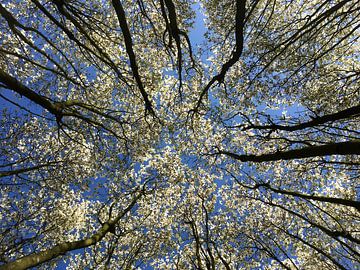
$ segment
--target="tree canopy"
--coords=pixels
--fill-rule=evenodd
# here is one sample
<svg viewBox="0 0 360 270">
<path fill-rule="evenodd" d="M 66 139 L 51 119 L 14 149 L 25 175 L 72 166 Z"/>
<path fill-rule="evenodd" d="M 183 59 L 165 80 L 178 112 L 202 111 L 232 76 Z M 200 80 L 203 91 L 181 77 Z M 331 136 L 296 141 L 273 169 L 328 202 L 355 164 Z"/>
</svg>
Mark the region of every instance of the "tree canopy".
<svg viewBox="0 0 360 270">
<path fill-rule="evenodd" d="M 0 195 L 0 269 L 110 269 L 355 269 L 360 266 L 360 50 L 360 2 L 356 0 L 204 0 L 200 1 L 172 0 L 149 1 L 145 0 L 0 0 L 0 96 L 1 100 Z M 204 38 L 197 37 L 204 30 Z"/>
</svg>

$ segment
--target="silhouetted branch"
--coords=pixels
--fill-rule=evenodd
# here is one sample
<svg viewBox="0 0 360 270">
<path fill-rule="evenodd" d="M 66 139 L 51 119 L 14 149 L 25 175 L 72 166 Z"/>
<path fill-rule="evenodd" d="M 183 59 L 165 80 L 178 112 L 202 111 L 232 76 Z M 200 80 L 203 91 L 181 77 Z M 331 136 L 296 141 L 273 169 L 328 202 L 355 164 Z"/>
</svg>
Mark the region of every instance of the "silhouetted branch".
<svg viewBox="0 0 360 270">
<path fill-rule="evenodd" d="M 129 57 L 130 63 L 131 68 L 136 81 L 140 91 L 145 103 L 145 107 L 151 114 L 155 115 L 151 102 L 141 80 L 137 65 L 136 58 L 133 48 L 133 44 L 131 35 L 126 19 L 126 15 L 122 5 L 119 0 L 112 0 L 112 4 L 116 12 L 118 19 L 123 35 L 125 43 L 126 51 Z"/>
<path fill-rule="evenodd" d="M 269 154 L 255 155 L 250 154 L 246 155 L 240 155 L 227 151 L 223 151 L 221 150 L 214 154 L 223 154 L 238 160 L 242 162 L 262 162 L 284 160 L 300 159 L 305 158 L 322 156 L 337 155 L 360 155 L 360 141 L 349 141 L 347 142 L 333 143 L 322 145 L 313 146 L 297 149 L 285 151 L 281 151 Z"/>
<path fill-rule="evenodd" d="M 265 125 L 255 125 L 251 123 L 246 126 L 242 125 L 230 126 L 226 126 L 229 128 L 240 128 L 243 130 L 257 129 L 258 130 L 274 130 L 295 131 L 313 127 L 329 122 L 332 122 L 353 117 L 358 117 L 360 114 L 360 104 L 341 111 L 331 114 L 326 114 L 328 115 L 314 117 L 311 121 L 289 126 L 275 124 Z"/>
<path fill-rule="evenodd" d="M 220 73 L 215 76 L 210 80 L 201 93 L 194 111 L 198 110 L 202 102 L 203 97 L 207 94 L 210 88 L 216 81 L 221 82 L 223 81 L 226 74 L 229 69 L 239 60 L 243 50 L 244 44 L 244 26 L 246 10 L 246 0 L 237 0 L 236 3 L 235 27 L 235 42 L 236 40 L 235 49 L 231 58 L 225 63 L 222 66 Z"/>
</svg>

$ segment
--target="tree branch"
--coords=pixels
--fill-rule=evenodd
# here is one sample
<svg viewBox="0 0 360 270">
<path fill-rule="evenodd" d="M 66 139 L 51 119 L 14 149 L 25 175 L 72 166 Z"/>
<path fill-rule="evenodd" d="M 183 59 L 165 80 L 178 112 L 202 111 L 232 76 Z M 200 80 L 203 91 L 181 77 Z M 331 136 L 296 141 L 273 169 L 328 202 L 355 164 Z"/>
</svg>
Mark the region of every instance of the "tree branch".
<svg viewBox="0 0 360 270">
<path fill-rule="evenodd" d="M 50 249 L 26 256 L 4 265 L 0 266 L 0 270 L 21 270 L 37 266 L 43 263 L 56 258 L 59 256 L 64 255 L 68 252 L 74 250 L 85 248 L 94 245 L 102 240 L 108 232 L 110 232 L 112 229 L 126 213 L 130 211 L 137 201 L 142 195 L 140 192 L 132 201 L 128 207 L 114 219 L 107 222 L 103 224 L 101 228 L 94 234 L 88 238 L 82 240 L 62 243 L 57 245 Z"/>
<path fill-rule="evenodd" d="M 262 162 L 284 160 L 300 159 L 305 158 L 322 156 L 337 155 L 360 155 L 360 141 L 347 141 L 349 142 L 332 143 L 323 145 L 313 146 L 297 149 L 287 151 L 283 151 L 274 153 L 258 155 L 251 155 L 253 154 L 245 155 L 239 155 L 231 152 L 225 151 L 220 150 L 217 154 L 223 154 L 238 160 L 242 162 Z"/>
<path fill-rule="evenodd" d="M 265 188 L 277 193 L 293 196 L 316 201 L 328 202 L 329 203 L 338 204 L 353 207 L 359 211 L 360 211 L 360 201 L 355 201 L 346 199 L 331 197 L 319 196 L 300 193 L 298 192 L 275 188 L 266 183 L 262 184 L 258 184 L 251 188 L 254 189 L 261 187 L 265 187 Z"/>
<path fill-rule="evenodd" d="M 123 35 L 125 43 L 126 51 L 129 57 L 130 63 L 131 68 L 136 81 L 140 91 L 145 103 L 145 109 L 155 116 L 155 113 L 152 107 L 151 101 L 149 99 L 147 92 L 146 92 L 140 77 L 136 60 L 136 57 L 133 48 L 133 44 L 131 35 L 126 19 L 126 15 L 120 0 L 112 0 L 112 4 L 116 12 L 118 19 Z"/>
<path fill-rule="evenodd" d="M 8 74 L 2 70 L 0 70 L 0 82 L 2 82 L 7 88 L 12 90 L 22 96 L 24 96 L 30 100 L 44 108 L 57 117 L 61 117 L 62 113 L 59 107 L 57 106 L 44 96 L 40 95 L 27 87 L 21 83 L 15 78 Z"/>
<path fill-rule="evenodd" d="M 50 162 L 46 164 L 40 164 L 38 165 L 25 168 L 13 169 L 15 170 L 0 171 L 0 178 L 8 176 L 15 175 L 28 172 L 39 169 L 46 167 L 55 166 L 53 165 L 59 163 L 57 162 Z"/>
<path fill-rule="evenodd" d="M 202 102 L 203 98 L 210 88 L 216 81 L 221 82 L 223 81 L 225 76 L 227 72 L 240 58 L 243 50 L 244 44 L 244 34 L 243 36 L 244 29 L 246 9 L 246 0 L 236 0 L 236 4 L 235 27 L 235 50 L 231 58 L 223 65 L 220 73 L 213 77 L 205 87 L 202 92 L 200 96 L 194 111 L 198 110 Z"/>
<path fill-rule="evenodd" d="M 179 90 L 181 96 L 182 78 L 182 55 L 181 46 L 180 31 L 178 27 L 177 20 L 176 11 L 174 3 L 170 0 L 164 0 L 166 6 L 169 14 L 169 17 L 170 23 L 166 26 L 169 27 L 169 33 L 175 40 L 176 45 L 177 49 L 178 67 L 179 85 L 180 83 Z"/>
<path fill-rule="evenodd" d="M 282 130 L 290 132 L 300 130 L 317 126 L 328 122 L 332 122 L 352 117 L 356 117 L 360 115 L 360 105 L 356 105 L 347 109 L 331 114 L 326 115 L 314 118 L 310 121 L 291 126 L 287 126 L 275 124 L 267 125 L 255 125 L 251 124 L 248 126 L 239 125 L 235 126 L 227 126 L 230 128 L 240 128 L 243 130 L 257 129 L 258 130 Z"/>
</svg>

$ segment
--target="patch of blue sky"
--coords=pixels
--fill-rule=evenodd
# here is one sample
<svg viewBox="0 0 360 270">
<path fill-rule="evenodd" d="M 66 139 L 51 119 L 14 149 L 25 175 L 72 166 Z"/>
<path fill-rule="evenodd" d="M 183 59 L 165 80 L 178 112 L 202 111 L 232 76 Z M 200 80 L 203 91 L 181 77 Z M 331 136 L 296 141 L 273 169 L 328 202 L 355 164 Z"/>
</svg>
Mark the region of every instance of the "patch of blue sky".
<svg viewBox="0 0 360 270">
<path fill-rule="evenodd" d="M 189 37 L 191 41 L 192 45 L 196 46 L 195 49 L 202 45 L 205 40 L 206 27 L 205 26 L 205 17 L 203 9 L 199 3 L 195 2 L 192 6 L 193 10 L 195 10 L 196 14 L 196 18 L 194 22 L 193 28 L 190 30 Z"/>
</svg>

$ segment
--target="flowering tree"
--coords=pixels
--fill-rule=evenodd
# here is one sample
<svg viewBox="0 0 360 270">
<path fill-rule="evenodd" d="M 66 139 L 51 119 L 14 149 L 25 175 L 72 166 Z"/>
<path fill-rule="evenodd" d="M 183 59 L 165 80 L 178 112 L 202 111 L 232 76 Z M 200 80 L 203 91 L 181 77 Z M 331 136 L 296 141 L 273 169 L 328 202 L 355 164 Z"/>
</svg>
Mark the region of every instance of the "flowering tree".
<svg viewBox="0 0 360 270">
<path fill-rule="evenodd" d="M 0 96 L 2 100 L 0 170 L 0 269 L 50 269 L 65 267 L 72 269 L 353 269 L 360 265 L 360 204 L 359 200 L 360 140 L 359 42 L 360 4 L 354 0 L 317 1 L 313 0 L 211 0 L 196 2 L 182 0 L 138 1 L 28 0 L 0 0 Z M 200 47 L 192 41 L 192 28 L 196 20 L 196 7 L 200 9 L 205 19 L 206 35 Z"/>
</svg>

